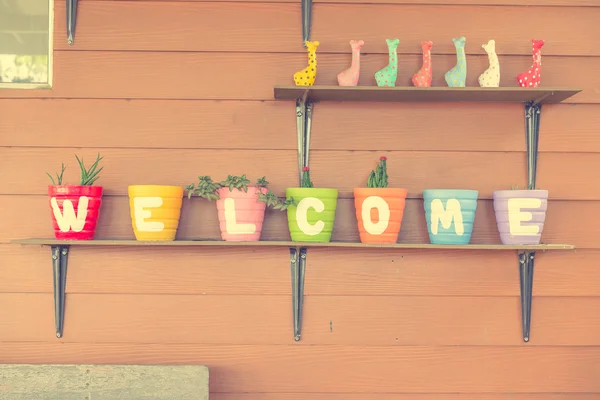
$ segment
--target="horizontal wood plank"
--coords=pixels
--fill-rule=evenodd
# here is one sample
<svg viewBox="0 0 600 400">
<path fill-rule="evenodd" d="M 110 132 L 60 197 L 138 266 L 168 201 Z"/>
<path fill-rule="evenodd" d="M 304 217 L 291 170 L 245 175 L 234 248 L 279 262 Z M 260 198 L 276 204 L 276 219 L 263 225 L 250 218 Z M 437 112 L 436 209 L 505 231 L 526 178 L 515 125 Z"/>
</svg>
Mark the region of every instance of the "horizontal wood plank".
<svg viewBox="0 0 600 400">
<path fill-rule="evenodd" d="M 380 155 L 387 156 L 390 187 L 407 187 L 409 198 L 421 198 L 423 190 L 430 188 L 459 188 L 479 190 L 479 199 L 490 199 L 494 190 L 506 190 L 513 186 L 525 187 L 526 171 L 526 158 L 524 153 L 440 152 L 389 152 L 381 150 L 377 153 L 369 151 L 315 151 L 311 153 L 311 177 L 316 187 L 329 187 L 338 189 L 340 198 L 353 198 L 354 187 L 365 187 L 369 172 L 376 166 Z M 228 174 L 241 175 L 245 173 L 252 182 L 265 175 L 270 183 L 269 187 L 279 196 L 284 196 L 287 187 L 298 187 L 297 164 L 297 152 L 292 150 L 271 151 L 267 150 L 228 150 L 148 149 L 103 149 L 101 153 L 103 169 L 101 177 L 95 184 L 103 186 L 105 195 L 126 195 L 128 186 L 134 184 L 168 184 L 184 186 L 197 182 L 197 175 L 210 175 L 215 181 L 225 179 Z M 4 171 L 4 185 L 0 186 L 0 194 L 46 194 L 50 181 L 46 173 L 55 174 L 63 161 L 67 167 L 63 183 L 76 184 L 80 176 L 74 153 L 90 164 L 100 150 L 94 149 L 75 151 L 70 148 L 0 148 L 0 170 Z M 597 170 L 600 166 L 600 153 L 545 153 L 539 156 L 537 187 L 549 190 L 549 198 L 555 200 L 600 200 L 600 188 L 586 184 L 595 180 Z M 386 147 L 383 141 L 378 147 Z"/>
<path fill-rule="evenodd" d="M 571 7 L 558 10 L 551 7 L 536 7 L 534 20 L 520 7 L 466 7 L 458 5 L 411 5 L 346 3 L 342 4 L 316 3 L 313 8 L 314 21 L 310 37 L 321 42 L 319 50 L 324 53 L 335 52 L 350 55 L 349 39 L 361 39 L 366 42 L 362 52 L 388 54 L 385 37 L 394 34 L 391 26 L 403 26 L 398 49 L 400 53 L 421 54 L 420 40 L 434 41 L 433 53 L 455 55 L 455 49 L 451 39 L 453 32 L 462 29 L 467 38 L 466 53 L 486 55 L 480 45 L 493 38 L 497 43 L 496 52 L 501 55 L 531 55 L 531 34 L 548 41 L 542 52 L 547 55 L 600 56 L 600 46 L 586 40 L 588 36 L 600 32 L 596 22 L 600 17 L 600 10 L 595 8 Z M 187 51 L 304 53 L 300 33 L 301 9 L 299 4 L 204 2 L 124 2 L 85 1 L 81 3 L 75 46 L 69 46 L 65 39 L 65 2 L 56 2 L 55 43 L 58 50 Z M 489 20 L 503 20 L 502 25 L 490 25 Z"/>
<path fill-rule="evenodd" d="M 314 3 L 340 3 L 383 4 L 412 4 L 421 5 L 425 4 L 432 5 L 503 5 L 526 6 L 554 6 L 577 7 L 585 6 L 586 7 L 596 7 L 600 6 L 595 0 L 487 0 L 489 1 L 481 0 L 314 0 Z M 272 3 L 292 3 L 297 0 L 218 0 L 221 2 L 229 2 Z M 173 0 L 171 1 L 190 2 L 213 2 L 216 0 Z M 98 1 L 142 1 L 146 2 L 153 1 L 165 1 L 163 0 L 95 0 Z"/>
<path fill-rule="evenodd" d="M 0 104 L 4 116 L 0 120 L 0 143 L 4 146 L 27 147 L 67 147 L 162 148 L 196 149 L 200 148 L 223 149 L 295 149 L 297 141 L 294 134 L 296 121 L 294 108 L 285 102 L 233 101 L 121 100 L 3 99 Z M 23 119 L 21 111 L 28 108 L 36 109 L 34 113 Z M 19 135 L 13 135 L 15 125 L 19 127 Z"/>
<path fill-rule="evenodd" d="M 524 393 L 516 394 L 496 393 L 474 394 L 456 393 L 452 394 L 438 393 L 418 394 L 396 393 L 392 394 L 370 393 L 368 395 L 369 400 L 430 400 L 434 395 L 436 400 L 481 400 L 483 397 L 486 400 L 600 400 L 600 394 L 590 393 L 583 394 L 569 393 L 552 394 L 548 393 Z M 215 393 L 210 395 L 211 400 L 305 400 L 308 394 L 304 393 Z M 365 400 L 365 394 L 340 393 L 336 394 L 326 393 L 311 393 L 309 397 L 313 400 Z"/>
<path fill-rule="evenodd" d="M 17 342 L 0 344 L 1 360 L 6 363 L 104 363 L 199 364 L 207 365 L 211 372 L 210 385 L 211 393 L 230 392 L 294 392 L 301 393 L 306 391 L 306 382 L 311 382 L 310 391 L 318 393 L 372 393 L 374 387 L 380 393 L 483 393 L 498 391 L 508 393 L 596 393 L 600 392 L 600 347 L 540 347 L 536 346 L 506 347 L 411 347 L 303 346 L 294 345 L 280 346 L 157 344 L 136 345 L 127 343 L 104 344 L 100 343 L 63 343 L 55 341 L 47 343 Z"/>
<path fill-rule="evenodd" d="M 77 247 L 70 250 L 67 293 L 76 293 L 247 295 L 290 295 L 289 252 L 284 248 L 244 248 L 224 250 L 215 248 L 183 249 L 154 248 L 150 251 L 137 248 L 103 248 Z M 328 249 L 311 249 L 308 253 L 308 265 L 305 295 L 368 296 L 519 296 L 517 257 L 512 251 L 494 253 L 475 251 L 372 250 L 356 252 Z M 597 259 L 600 255 L 596 250 L 579 250 L 568 252 L 537 252 L 533 296 L 573 297 L 600 296 L 600 288 L 596 283 L 598 276 Z M 52 293 L 52 272 L 50 266 L 50 250 L 46 247 L 7 245 L 0 245 L 0 251 L 5 279 L 0 280 L 0 292 L 37 292 Z"/>
<path fill-rule="evenodd" d="M 597 239 L 600 228 L 590 216 L 597 212 L 598 202 L 590 201 L 553 201 L 550 206 L 542 238 L 543 243 L 568 244 L 574 245 L 577 249 L 590 248 L 600 248 Z M 45 196 L 0 196 L 0 219 L 4 224 L 4 229 L 0 230 L 0 241 L 5 243 L 13 239 L 33 237 L 53 237 L 48 200 Z M 220 239 L 220 233 L 215 206 L 198 199 L 185 199 L 176 239 Z M 101 239 L 134 239 L 130 216 L 128 197 L 106 197 L 103 201 L 96 238 Z M 422 200 L 407 200 L 399 243 L 429 243 Z M 477 214 L 471 244 L 500 243 L 491 199 L 478 202 Z M 332 239 L 340 241 L 359 241 L 353 200 L 339 200 Z M 261 238 L 265 240 L 289 240 L 286 212 L 270 211 L 266 215 Z M 17 210 L 28 210 L 21 213 Z"/>
<path fill-rule="evenodd" d="M 291 296 L 116 295 L 67 294 L 66 300 L 64 342 L 118 343 L 164 343 L 261 344 L 266 345 L 289 344 L 293 342 L 291 319 Z M 520 300 L 518 296 L 500 298 L 496 297 L 352 296 L 305 296 L 301 346 L 318 344 L 380 346 L 407 345 L 478 345 L 523 346 L 521 327 Z M 532 335 L 527 345 L 585 346 L 600 345 L 600 321 L 597 317 L 600 298 L 575 298 L 535 297 L 535 311 L 532 316 Z M 26 341 L 31 342 L 57 341 L 54 328 L 53 296 L 49 294 L 0 294 L 1 303 L 11 305 L 0 310 L 0 342 Z"/>
<path fill-rule="evenodd" d="M 273 96 L 273 85 L 293 85 L 293 74 L 307 65 L 306 54 L 243 53 L 143 52 L 95 51 L 56 51 L 54 55 L 54 85 L 52 90 L 2 90 L 0 98 L 106 98 L 151 99 L 272 100 Z M 545 56 L 543 87 L 580 87 L 584 91 L 568 99 L 568 103 L 600 103 L 600 75 L 595 73 L 600 67 L 600 57 L 567 57 Z M 350 60 L 349 55 L 333 54 L 323 54 L 318 57 L 318 74 L 315 85 L 337 85 L 337 74 L 348 67 Z M 502 56 L 502 86 L 517 87 L 516 76 L 531 66 L 531 56 Z M 376 85 L 374 73 L 387 64 L 387 55 L 375 54 L 361 57 L 361 78 L 358 85 Z M 421 67 L 423 57 L 419 55 L 404 55 L 399 58 L 399 72 L 396 86 L 411 86 L 411 76 Z M 447 86 L 443 75 L 456 64 L 456 55 L 433 55 L 433 86 Z M 488 66 L 487 56 L 467 56 L 468 67 L 467 86 L 479 86 L 476 79 Z M 217 77 L 227 77 L 227 82 Z M 244 66 L 242 74 L 240 65 Z"/>
<path fill-rule="evenodd" d="M 487 1 L 483 0 L 314 0 L 313 3 L 347 3 L 376 4 L 412 4 L 421 5 L 425 4 L 432 5 L 503 5 L 526 6 L 554 6 L 577 7 L 585 6 L 586 7 L 596 7 L 600 6 L 595 0 L 491 0 Z M 278 3 L 292 3 L 297 0 L 218 0 L 222 2 Z M 134 1 L 132 2 L 142 1 L 146 2 L 153 1 L 165 1 L 163 0 L 95 0 L 98 1 Z M 190 2 L 213 2 L 216 0 L 173 0 L 171 1 Z M 61 0 L 54 0 L 58 2 Z"/>
<path fill-rule="evenodd" d="M 4 116 L 0 119 L 1 145 L 13 147 L 143 148 L 202 149 L 278 149 L 295 150 L 298 144 L 295 136 L 296 120 L 293 105 L 287 102 L 142 100 L 80 100 L 2 99 L 0 104 Z M 514 104 L 482 104 L 476 105 L 423 103 L 387 104 L 324 102 L 316 106 L 311 142 L 311 150 L 378 150 L 384 142 L 386 150 L 425 151 L 525 151 L 523 106 Z M 598 106 L 593 104 L 569 105 L 543 105 L 539 147 L 539 152 L 600 152 L 600 138 L 597 134 L 600 117 Z M 31 108 L 37 111 L 24 119 L 19 111 L 25 108 Z M 19 126 L 19 135 L 13 134 L 14 126 Z"/>
<path fill-rule="evenodd" d="M 128 365 L 44 365 L 0 364 L 0 370 L 4 381 L 0 399 L 21 400 L 71 400 L 92 399 L 96 400 L 131 399 L 143 397 L 154 400 L 171 400 L 185 398 L 193 398 L 197 400 L 209 400 L 209 371 L 205 366 L 195 365 L 162 366 Z"/>
</svg>

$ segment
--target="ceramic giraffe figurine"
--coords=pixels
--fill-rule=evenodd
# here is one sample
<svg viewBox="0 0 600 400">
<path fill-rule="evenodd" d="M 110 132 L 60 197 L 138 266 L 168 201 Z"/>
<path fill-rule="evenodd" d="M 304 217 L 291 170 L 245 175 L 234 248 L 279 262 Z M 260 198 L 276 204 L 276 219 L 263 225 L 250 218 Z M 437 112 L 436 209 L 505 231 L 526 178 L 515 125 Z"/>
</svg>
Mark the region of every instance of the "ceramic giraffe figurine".
<svg viewBox="0 0 600 400">
<path fill-rule="evenodd" d="M 520 87 L 538 87 L 540 83 L 541 79 L 541 49 L 546 42 L 543 40 L 532 40 L 533 62 L 532 66 L 527 71 L 522 73 L 517 76 L 518 84 L 519 82 Z"/>
<path fill-rule="evenodd" d="M 296 86 L 313 86 L 316 78 L 317 70 L 317 57 L 316 53 L 317 49 L 320 44 L 320 41 L 306 41 L 305 43 L 307 48 L 308 56 L 308 66 L 302 70 L 295 73 L 293 76 Z"/>
<path fill-rule="evenodd" d="M 356 86 L 358 82 L 359 78 L 360 70 L 360 50 L 364 44 L 364 40 L 351 40 L 350 44 L 352 52 L 352 61 L 351 66 L 347 69 L 339 73 L 337 76 L 339 86 Z"/>
<path fill-rule="evenodd" d="M 500 69 L 498 57 L 495 50 L 495 40 L 489 40 L 487 44 L 482 44 L 482 47 L 488 55 L 489 65 L 488 69 L 486 70 L 479 76 L 478 81 L 481 87 L 499 87 L 500 77 Z"/>
<path fill-rule="evenodd" d="M 461 37 L 459 38 L 453 38 L 452 40 L 454 44 L 456 49 L 457 59 L 457 64 L 450 70 L 445 74 L 445 78 L 446 82 L 449 87 L 465 87 L 466 85 L 467 66 L 465 53 L 464 49 L 466 41 L 466 37 Z"/>
<path fill-rule="evenodd" d="M 380 87 L 387 86 L 394 87 L 396 82 L 397 76 L 398 63 L 397 58 L 397 48 L 399 43 L 399 39 L 385 39 L 388 47 L 389 59 L 389 64 L 385 67 L 375 73 L 375 78 L 378 86 Z"/>
<path fill-rule="evenodd" d="M 422 41 L 421 43 L 423 55 L 423 64 L 421 68 L 417 73 L 413 75 L 412 80 L 413 85 L 417 87 L 430 87 L 432 80 L 431 50 L 433 42 L 431 41 Z"/>
</svg>

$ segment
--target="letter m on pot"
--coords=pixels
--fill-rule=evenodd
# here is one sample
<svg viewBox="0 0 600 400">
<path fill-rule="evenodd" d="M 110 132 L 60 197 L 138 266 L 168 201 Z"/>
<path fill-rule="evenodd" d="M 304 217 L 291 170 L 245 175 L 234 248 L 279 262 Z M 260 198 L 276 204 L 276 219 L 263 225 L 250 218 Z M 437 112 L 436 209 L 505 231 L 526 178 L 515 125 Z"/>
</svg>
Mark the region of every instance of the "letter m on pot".
<svg viewBox="0 0 600 400">
<path fill-rule="evenodd" d="M 442 202 L 440 199 L 434 199 L 431 203 L 431 230 L 432 234 L 437 235 L 438 233 L 438 229 L 440 222 L 444 229 L 450 229 L 454 221 L 454 227 L 456 234 L 460 236 L 464 234 L 464 230 L 463 217 L 460 204 L 457 199 L 448 199 L 446 205 L 445 209 Z"/>
<path fill-rule="evenodd" d="M 62 203 L 62 212 L 55 197 L 51 197 L 51 205 L 55 219 L 59 228 L 62 232 L 68 232 L 71 230 L 75 232 L 81 232 L 84 228 L 88 211 L 89 198 L 86 196 L 81 196 L 78 201 L 77 214 L 75 212 L 73 204 L 71 200 L 65 199 Z"/>
</svg>

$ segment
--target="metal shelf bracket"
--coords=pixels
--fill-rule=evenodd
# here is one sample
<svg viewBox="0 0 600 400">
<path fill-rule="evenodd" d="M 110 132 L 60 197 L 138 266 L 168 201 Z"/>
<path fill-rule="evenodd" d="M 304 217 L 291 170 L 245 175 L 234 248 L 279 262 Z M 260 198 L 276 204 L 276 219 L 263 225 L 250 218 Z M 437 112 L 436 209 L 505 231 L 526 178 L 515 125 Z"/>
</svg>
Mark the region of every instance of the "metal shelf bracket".
<svg viewBox="0 0 600 400">
<path fill-rule="evenodd" d="M 312 20 L 312 0 L 300 0 L 302 1 L 301 5 L 302 9 L 302 26 L 303 46 L 307 47 L 306 46 L 306 41 L 310 41 L 311 26 Z"/>
<path fill-rule="evenodd" d="M 537 167 L 538 153 L 539 131 L 541 115 L 541 103 L 538 101 L 530 101 L 525 104 L 526 149 L 527 159 L 527 177 L 529 189 L 535 189 Z M 522 322 L 523 342 L 529 342 L 530 338 L 532 301 L 533 277 L 535 251 L 525 251 L 519 253 L 520 294 L 521 300 Z"/>
<path fill-rule="evenodd" d="M 302 168 L 309 166 L 309 160 L 310 144 L 312 124 L 312 115 L 314 107 L 314 102 L 308 96 L 308 90 L 306 90 L 301 97 L 296 100 L 297 131 L 298 149 L 298 165 L 299 181 L 301 184 L 302 178 Z"/>
<path fill-rule="evenodd" d="M 56 337 L 60 339 L 63 335 L 64 322 L 65 306 L 65 295 L 68 259 L 69 245 L 56 245 L 51 247 L 53 274 L 54 309 L 55 313 L 55 323 Z"/>
<path fill-rule="evenodd" d="M 299 342 L 301 335 L 302 316 L 303 308 L 304 280 L 306 264 L 307 249 L 302 247 L 292 247 L 290 250 L 290 257 L 292 284 L 293 326 L 294 324 L 294 340 Z M 309 166 L 310 139 L 311 137 L 312 119 L 312 115 L 314 103 L 308 96 L 309 93 L 307 89 L 301 97 L 296 100 L 297 131 L 298 149 L 298 163 L 299 187 L 302 181 L 302 168 Z M 303 8 L 305 2 L 303 0 Z"/>
<path fill-rule="evenodd" d="M 535 251 L 525 251 L 519 253 L 520 290 L 521 300 L 522 320 L 523 342 L 529 342 L 531 321 L 532 295 L 534 266 Z"/>
<path fill-rule="evenodd" d="M 303 307 L 304 286 L 306 265 L 307 250 L 304 248 L 297 247 L 295 248 L 290 248 L 290 263 L 291 269 L 292 291 L 293 324 L 294 334 L 294 340 L 300 342 L 301 334 Z"/>
<path fill-rule="evenodd" d="M 70 46 L 74 44 L 75 31 L 76 25 L 77 10 L 78 0 L 66 0 L 66 10 L 67 32 L 67 42 Z"/>
</svg>

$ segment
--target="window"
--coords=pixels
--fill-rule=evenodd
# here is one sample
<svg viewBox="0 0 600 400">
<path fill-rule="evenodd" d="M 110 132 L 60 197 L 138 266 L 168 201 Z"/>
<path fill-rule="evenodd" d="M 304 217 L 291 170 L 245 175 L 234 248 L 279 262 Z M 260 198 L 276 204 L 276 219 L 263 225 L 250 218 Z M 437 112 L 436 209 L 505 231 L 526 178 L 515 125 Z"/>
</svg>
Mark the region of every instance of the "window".
<svg viewBox="0 0 600 400">
<path fill-rule="evenodd" d="M 53 4 L 54 0 L 0 0 L 0 88 L 50 88 L 52 84 Z"/>
</svg>

